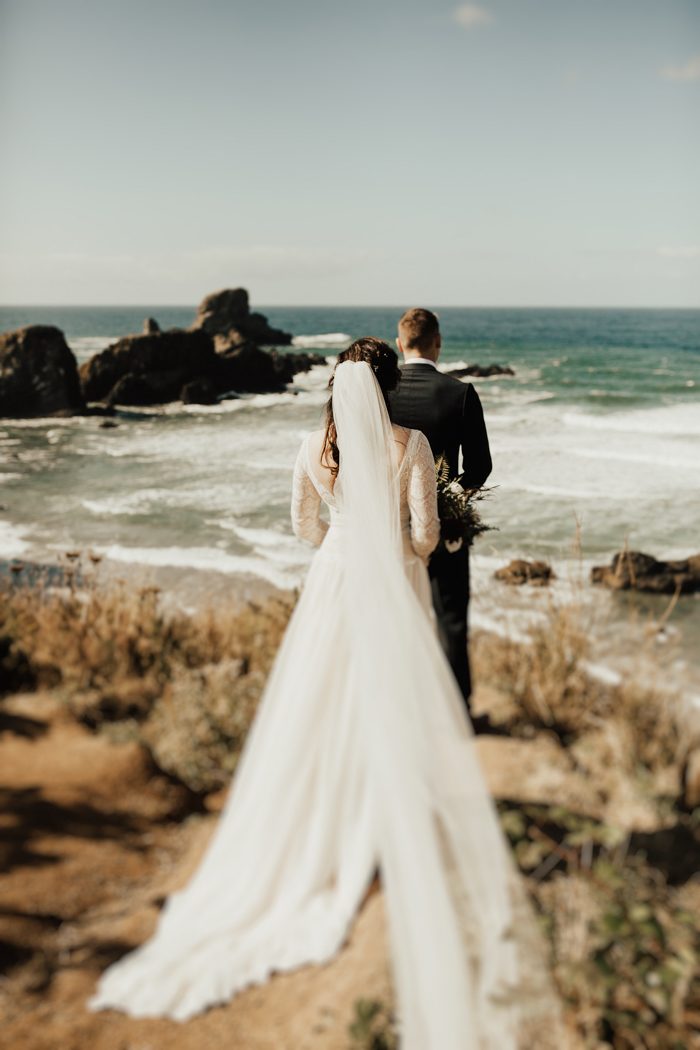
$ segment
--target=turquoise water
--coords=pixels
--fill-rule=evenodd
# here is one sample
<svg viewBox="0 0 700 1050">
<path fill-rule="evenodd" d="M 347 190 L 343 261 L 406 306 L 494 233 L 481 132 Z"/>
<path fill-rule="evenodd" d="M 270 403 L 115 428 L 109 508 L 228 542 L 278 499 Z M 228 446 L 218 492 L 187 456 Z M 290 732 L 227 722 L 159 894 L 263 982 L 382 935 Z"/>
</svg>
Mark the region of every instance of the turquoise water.
<svg viewBox="0 0 700 1050">
<path fill-rule="evenodd" d="M 491 622 L 500 618 L 504 591 L 492 582 L 492 569 L 514 555 L 550 559 L 563 578 L 581 555 L 582 574 L 625 544 L 660 557 L 679 556 L 700 550 L 700 311 L 440 309 L 444 346 L 440 365 L 448 370 L 458 363 L 511 364 L 516 376 L 476 380 L 490 434 L 494 464 L 484 515 L 497 529 L 480 540 L 475 552 L 475 611 Z M 291 466 L 301 437 L 320 423 L 332 361 L 338 350 L 363 333 L 393 339 L 400 309 L 262 307 L 273 324 L 294 333 L 296 347 L 316 349 L 329 357 L 329 364 L 297 378 L 289 394 L 252 396 L 210 407 L 173 405 L 143 412 L 122 413 L 117 429 L 102 430 L 99 419 L 0 421 L 0 557 L 50 558 L 70 547 L 98 549 L 115 562 L 231 574 L 249 571 L 282 586 L 302 580 L 310 553 L 292 537 L 288 519 Z M 140 330 L 146 315 L 154 316 L 163 327 L 190 325 L 195 308 L 151 307 L 121 308 L 0 308 L 0 329 L 31 323 L 53 323 L 61 327 L 80 361 L 122 335 Z M 700 642 L 700 601 L 685 598 L 673 618 L 684 626 L 687 651 Z M 575 556 L 571 547 L 579 534 L 582 549 Z M 510 592 L 510 606 L 523 600 Z"/>
<path fill-rule="evenodd" d="M 538 370 L 537 382 L 561 403 L 585 404 L 599 409 L 699 401 L 700 395 L 700 310 L 459 309 L 447 308 L 439 311 L 443 338 L 443 359 L 522 364 Z M 163 327 L 190 325 L 194 316 L 195 307 L 0 307 L 0 331 L 31 323 L 50 323 L 62 328 L 80 360 L 119 335 L 140 331 L 145 316 L 155 316 Z M 355 338 L 370 333 L 393 343 L 400 307 L 368 308 L 260 307 L 273 324 L 301 337 L 329 333 Z M 318 348 L 332 353 L 334 343 Z"/>
</svg>

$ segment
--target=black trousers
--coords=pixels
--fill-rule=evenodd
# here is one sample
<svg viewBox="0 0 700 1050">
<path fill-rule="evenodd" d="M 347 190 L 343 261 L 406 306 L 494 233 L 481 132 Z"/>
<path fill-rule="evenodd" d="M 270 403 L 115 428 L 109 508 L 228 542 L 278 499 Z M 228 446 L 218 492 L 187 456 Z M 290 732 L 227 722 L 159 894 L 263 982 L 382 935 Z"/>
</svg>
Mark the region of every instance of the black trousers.
<svg viewBox="0 0 700 1050">
<path fill-rule="evenodd" d="M 443 550 L 433 553 L 428 566 L 432 589 L 433 602 L 438 622 L 442 645 L 464 697 L 468 712 L 471 692 L 471 677 L 467 643 L 467 624 L 469 593 L 469 547 L 464 547 L 453 554 Z"/>
</svg>

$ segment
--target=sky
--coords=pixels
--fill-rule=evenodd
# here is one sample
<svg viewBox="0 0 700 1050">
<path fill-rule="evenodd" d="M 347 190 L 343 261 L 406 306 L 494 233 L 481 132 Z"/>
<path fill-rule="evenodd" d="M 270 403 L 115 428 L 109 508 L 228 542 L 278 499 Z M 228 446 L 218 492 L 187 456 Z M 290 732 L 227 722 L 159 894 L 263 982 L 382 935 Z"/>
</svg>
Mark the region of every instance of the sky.
<svg viewBox="0 0 700 1050">
<path fill-rule="evenodd" d="M 477 5 L 420 0 L 0 0 L 0 304 L 193 304 L 217 288 L 245 285 L 257 304 L 386 305 L 413 301 L 436 306 L 700 306 L 700 0 L 485 0 Z"/>
</svg>

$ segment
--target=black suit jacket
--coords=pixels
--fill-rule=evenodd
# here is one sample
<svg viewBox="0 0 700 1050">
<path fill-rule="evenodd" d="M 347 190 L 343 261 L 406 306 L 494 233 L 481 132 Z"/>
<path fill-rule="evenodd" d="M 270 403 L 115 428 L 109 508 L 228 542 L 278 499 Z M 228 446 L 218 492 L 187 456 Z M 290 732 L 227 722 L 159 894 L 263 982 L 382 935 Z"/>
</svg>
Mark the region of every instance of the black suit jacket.
<svg viewBox="0 0 700 1050">
<path fill-rule="evenodd" d="M 483 485 L 493 468 L 481 403 L 476 391 L 471 383 L 465 383 L 426 364 L 406 364 L 401 367 L 401 378 L 396 390 L 390 394 L 391 419 L 398 425 L 420 430 L 427 436 L 435 458 L 443 453 L 450 467 L 450 477 L 457 478 L 465 488 L 477 488 Z M 459 472 L 459 452 L 461 448 L 463 459 L 463 472 Z"/>
</svg>

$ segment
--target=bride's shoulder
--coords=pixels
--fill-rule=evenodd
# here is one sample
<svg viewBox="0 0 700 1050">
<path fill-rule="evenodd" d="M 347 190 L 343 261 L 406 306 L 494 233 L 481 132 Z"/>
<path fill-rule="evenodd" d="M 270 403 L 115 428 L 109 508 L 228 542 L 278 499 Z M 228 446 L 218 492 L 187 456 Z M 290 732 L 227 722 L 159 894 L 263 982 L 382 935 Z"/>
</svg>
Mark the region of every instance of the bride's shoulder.
<svg viewBox="0 0 700 1050">
<path fill-rule="evenodd" d="M 325 429 L 320 429 L 311 432 L 304 438 L 304 442 L 312 449 L 321 449 L 325 441 Z"/>
<path fill-rule="evenodd" d="M 394 423 L 393 428 L 396 439 L 400 441 L 408 447 L 410 445 L 414 447 L 426 439 L 422 431 L 406 427 L 400 427 Z"/>
</svg>

